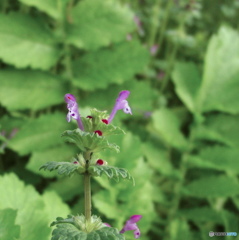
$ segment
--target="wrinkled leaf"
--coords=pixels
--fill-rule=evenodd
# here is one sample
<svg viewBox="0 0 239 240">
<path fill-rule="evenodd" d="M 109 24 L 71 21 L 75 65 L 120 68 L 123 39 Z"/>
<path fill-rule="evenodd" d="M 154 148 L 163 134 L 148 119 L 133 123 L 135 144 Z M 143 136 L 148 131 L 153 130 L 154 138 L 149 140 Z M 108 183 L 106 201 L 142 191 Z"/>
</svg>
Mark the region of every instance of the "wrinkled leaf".
<svg viewBox="0 0 239 240">
<path fill-rule="evenodd" d="M 2 240 L 6 240 L 19 239 L 20 233 L 20 226 L 15 224 L 16 214 L 17 216 L 17 211 L 10 208 L 5 208 L 7 209 L 0 210 L 0 239 Z"/>
<path fill-rule="evenodd" d="M 104 89 L 110 84 L 114 83 L 121 84 L 133 77 L 137 73 L 141 73 L 148 63 L 149 55 L 146 49 L 137 41 L 131 41 L 118 44 L 109 49 L 101 49 L 97 51 L 90 52 L 86 54 L 76 61 L 75 61 L 73 65 L 75 76 L 73 83 L 78 87 L 85 90 Z"/>
<path fill-rule="evenodd" d="M 109 45 L 109 44 L 118 42 L 126 39 L 126 35 L 130 33 L 134 29 L 133 18 L 133 14 L 127 6 L 120 5 L 117 1 L 106 0 L 102 1 L 94 0 L 83 0 L 78 3 L 73 9 L 71 17 L 72 17 L 72 23 L 69 24 L 68 28 L 68 34 L 67 41 L 71 43 L 80 48 L 86 48 L 84 49 L 94 50 L 100 47 Z"/>
<path fill-rule="evenodd" d="M 62 139 L 60 137 L 61 132 L 65 129 L 69 127 L 69 125 L 65 119 L 65 115 L 60 113 L 56 113 L 52 114 L 46 114 L 39 117 L 40 118 L 30 120 L 26 122 L 9 144 L 9 147 L 20 154 L 20 155 L 24 155 L 34 151 L 38 151 L 43 150 L 62 143 Z"/>
<path fill-rule="evenodd" d="M 117 152 L 119 152 L 119 148 L 118 146 L 114 144 L 110 144 L 105 138 L 106 137 L 99 136 L 98 134 L 92 133 L 84 132 L 79 129 L 74 129 L 76 130 L 69 130 L 65 131 L 62 135 L 65 139 L 67 141 L 76 144 L 76 145 L 82 152 L 87 151 L 94 152 L 98 152 L 107 149 L 112 149 L 116 151 Z"/>
<path fill-rule="evenodd" d="M 0 71 L 1 86 L 0 91 L 0 100 L 3 106 L 7 107 L 10 111 L 15 110 L 30 109 L 37 110 L 54 105 L 61 103 L 64 101 L 63 97 L 66 91 L 64 83 L 61 79 L 53 75 L 48 74 L 44 72 L 39 71 L 21 70 L 14 70 L 6 70 Z M 28 90 L 31 89 L 31 91 Z"/>
<path fill-rule="evenodd" d="M 22 15 L 18 13 L 11 13 L 7 15 L 0 14 L 0 43 L 1 47 L 0 52 L 0 58 L 5 62 L 13 65 L 19 68 L 32 67 L 30 68 L 47 70 L 55 64 L 60 56 L 60 49 L 56 46 L 54 37 L 53 37 L 52 33 L 43 26 L 36 19 L 26 15 Z"/>
</svg>

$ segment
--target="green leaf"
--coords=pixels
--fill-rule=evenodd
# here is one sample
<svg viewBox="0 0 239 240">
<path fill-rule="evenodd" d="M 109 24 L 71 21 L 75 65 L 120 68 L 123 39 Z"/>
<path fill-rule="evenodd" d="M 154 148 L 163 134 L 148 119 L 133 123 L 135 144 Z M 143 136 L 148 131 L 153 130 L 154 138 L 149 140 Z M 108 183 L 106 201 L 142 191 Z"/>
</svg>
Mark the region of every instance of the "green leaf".
<svg viewBox="0 0 239 240">
<path fill-rule="evenodd" d="M 199 139 L 206 140 L 215 141 L 221 144 L 223 144 L 232 147 L 239 147 L 239 134 L 238 136 L 239 126 L 238 122 L 239 120 L 239 115 L 235 115 L 217 114 L 218 115 L 213 115 L 208 117 L 204 125 L 201 126 L 196 129 L 195 133 L 195 137 Z"/>
<path fill-rule="evenodd" d="M 105 149 L 112 149 L 116 151 L 117 152 L 119 152 L 119 148 L 118 146 L 114 144 L 110 144 L 105 138 L 106 137 L 99 136 L 98 134 L 92 133 L 84 132 L 79 129 L 74 129 L 76 130 L 69 130 L 65 131 L 62 135 L 68 142 L 75 143 L 78 148 L 83 152 L 88 151 L 93 152 L 97 152 L 101 151 Z"/>
<path fill-rule="evenodd" d="M 85 217 L 83 215 L 79 216 L 73 216 L 69 215 L 68 218 L 64 219 L 60 217 L 59 217 L 50 225 L 53 226 L 57 225 L 57 228 L 53 230 L 52 236 L 52 240 L 65 240 L 69 239 L 80 240 L 84 239 L 85 240 L 95 240 L 93 239 L 102 240 L 123 240 L 125 239 L 122 234 L 119 233 L 117 229 L 109 227 L 105 227 L 100 218 L 96 216 L 92 216 L 90 221 L 86 221 Z"/>
<path fill-rule="evenodd" d="M 186 63 L 180 62 L 182 63 L 177 63 L 174 68 L 172 75 L 174 83 L 176 87 L 176 92 L 177 94 L 191 112 L 194 113 L 197 111 L 197 105 L 196 101 L 199 88 L 200 88 L 201 80 L 198 70 L 195 64 L 190 62 L 191 63 Z"/>
<path fill-rule="evenodd" d="M 0 210 L 0 239 L 2 240 L 6 240 L 19 239 L 20 233 L 20 226 L 15 224 L 16 214 L 17 216 L 17 211 L 9 208 L 2 210 Z"/>
<path fill-rule="evenodd" d="M 103 228 L 96 231 L 94 231 L 88 234 L 84 232 L 80 231 L 74 226 L 70 224 L 58 224 L 56 229 L 53 231 L 53 235 L 51 239 L 52 240 L 68 240 L 72 239 L 77 240 L 96 240 L 94 239 L 101 240 L 125 240 L 124 236 L 118 232 L 118 230 L 114 228 L 106 227 Z"/>
<path fill-rule="evenodd" d="M 21 226 L 21 231 L 20 240 L 30 240 L 34 239 L 38 240 L 45 239 L 49 239 L 50 234 L 50 230 L 48 226 L 48 220 L 47 213 L 44 208 L 44 203 L 41 197 L 32 186 L 25 186 L 23 182 L 18 179 L 15 174 L 5 174 L 4 176 L 0 176 L 0 190 L 1 194 L 0 201 L 0 209 L 11 208 L 17 210 L 17 214 L 15 224 Z M 37 237 L 40 236 L 40 238 Z"/>
<path fill-rule="evenodd" d="M 183 192 L 187 195 L 202 198 L 224 197 L 228 197 L 233 196 L 239 194 L 239 186 L 238 182 L 234 179 L 229 177 L 223 176 L 209 176 L 211 177 L 206 177 L 196 180 L 195 180 L 186 186 L 185 187 Z"/>
<path fill-rule="evenodd" d="M 137 73 L 141 73 L 148 63 L 149 59 L 149 54 L 147 50 L 137 41 L 131 41 L 115 45 L 109 49 L 102 49 L 88 53 L 83 56 L 78 60 L 74 62 L 73 66 L 75 77 L 73 83 L 78 87 L 82 89 L 91 91 L 95 89 L 102 88 L 106 88 L 110 84 L 114 83 L 121 84 L 126 81 L 133 77 Z"/>
<path fill-rule="evenodd" d="M 34 110 L 38 110 L 50 106 L 61 103 L 64 101 L 63 97 L 66 91 L 66 88 L 59 78 L 53 75 L 38 71 L 16 70 L 6 70 L 0 71 L 1 86 L 0 91 L 0 100 L 3 106 L 9 109 L 10 111 L 15 110 L 29 109 Z M 31 89 L 31 91 L 28 90 Z"/>
<path fill-rule="evenodd" d="M 239 79 L 239 36 L 238 32 L 226 26 L 220 28 L 218 34 L 213 36 L 210 41 L 208 47 L 205 59 L 205 64 L 202 85 L 200 89 L 199 99 L 199 107 L 203 112 L 208 111 L 217 110 L 226 112 L 231 113 L 239 113 L 239 97 L 238 93 L 239 85 L 238 77 Z"/>
<path fill-rule="evenodd" d="M 21 155 L 24 155 L 36 151 L 44 150 L 53 146 L 59 145 L 63 141 L 60 137 L 60 133 L 69 126 L 65 119 L 65 115 L 60 113 L 56 113 L 52 114 L 41 115 L 38 119 L 34 119 L 27 121 L 23 127 L 19 131 L 9 144 L 9 147 L 16 151 Z"/>
<path fill-rule="evenodd" d="M 150 143 L 145 143 L 143 146 L 143 151 L 147 159 L 147 160 L 152 167 L 159 172 L 164 175 L 169 176 L 173 173 L 173 168 L 168 158 L 167 154 L 168 154 L 167 150 L 166 150 L 162 148 L 156 147 Z"/>
<path fill-rule="evenodd" d="M 175 114 L 170 110 L 165 108 L 166 109 L 161 109 L 154 112 L 152 116 L 153 118 L 153 122 L 155 129 L 159 131 L 159 133 L 164 140 L 170 145 L 181 150 L 185 150 L 187 146 L 187 142 L 183 134 L 181 133 L 180 128 L 180 124 L 179 120 Z"/>
<path fill-rule="evenodd" d="M 31 171 L 35 173 L 43 176 L 47 178 L 57 176 L 57 173 L 55 173 L 51 172 L 51 173 L 43 171 L 39 171 L 40 166 L 41 166 L 47 162 L 47 161 L 52 160 L 59 162 L 65 162 L 69 161 L 76 152 L 76 148 L 68 145 L 59 145 L 53 148 L 38 152 L 33 152 L 28 163 L 27 162 L 26 168 Z"/>
<path fill-rule="evenodd" d="M 183 217 L 187 219 L 196 223 L 200 223 L 211 222 L 219 224 L 223 224 L 223 219 L 221 213 L 214 210 L 208 207 L 198 207 L 196 208 L 190 208 L 182 210 L 179 211 L 178 214 L 179 217 Z"/>
<path fill-rule="evenodd" d="M 77 171 L 80 171 L 78 172 L 82 173 L 86 170 L 80 164 L 76 164 L 69 162 L 48 162 L 41 166 L 39 170 L 41 170 L 42 169 L 51 171 L 56 170 L 59 175 L 71 176 L 73 174 Z"/>
<path fill-rule="evenodd" d="M 116 43 L 126 39 L 126 35 L 128 34 L 135 28 L 133 22 L 133 14 L 126 5 L 124 6 L 120 4 L 116 1 L 106 0 L 102 1 L 94 0 L 85 0 L 79 2 L 72 10 L 72 22 L 67 28 L 68 31 L 67 40 L 70 44 L 71 43 L 77 47 L 92 50 L 96 49 L 103 46 L 107 46 L 112 43 Z"/>
<path fill-rule="evenodd" d="M 55 43 L 54 37 L 52 35 L 50 31 L 43 26 L 41 24 L 36 18 L 33 18 L 28 15 L 23 15 L 16 13 L 10 13 L 7 15 L 0 14 L 0 43 L 1 47 L 0 52 L 0 58 L 6 63 L 14 65 L 18 68 L 22 68 L 29 67 L 36 69 L 41 69 L 46 70 L 55 65 L 58 60 L 60 56 L 60 50 Z"/>
<path fill-rule="evenodd" d="M 108 178 L 116 180 L 118 182 L 120 177 L 121 178 L 126 179 L 132 181 L 134 185 L 134 179 L 129 173 L 126 169 L 114 167 L 112 166 L 100 166 L 94 165 L 96 166 L 90 166 L 89 168 L 89 172 L 94 176 L 102 176 L 103 174 L 107 176 Z"/>
<path fill-rule="evenodd" d="M 239 150 L 235 148 L 230 148 L 219 146 L 215 146 L 217 147 L 207 147 L 200 151 L 199 155 L 192 157 L 189 161 L 193 166 L 197 166 L 201 167 L 217 169 L 218 170 L 234 172 L 238 174 L 239 172 L 239 160 L 238 162 L 239 154 Z"/>
<path fill-rule="evenodd" d="M 79 195 L 79 194 L 83 196 L 84 192 L 84 190 L 83 185 L 84 185 L 82 176 L 77 175 L 73 175 L 71 178 L 67 177 L 60 178 L 56 181 L 55 182 L 51 182 L 46 189 L 48 190 L 46 191 L 54 191 L 65 201 L 67 201 L 72 200 L 75 196 Z M 81 186 L 83 187 L 78 187 Z"/>
<path fill-rule="evenodd" d="M 21 2 L 29 6 L 35 7 L 40 10 L 46 13 L 53 18 L 59 20 L 63 19 L 65 11 L 66 11 L 66 6 L 69 0 L 57 0 L 59 1 L 53 0 L 18 0 Z"/>
<path fill-rule="evenodd" d="M 48 223 L 49 221 L 48 227 L 54 218 L 55 219 L 58 215 L 66 215 L 70 213 L 71 211 L 70 209 L 56 193 L 57 192 L 49 191 L 45 191 L 43 195 L 43 200 L 45 204 L 45 209 L 48 214 L 47 213 Z"/>
<path fill-rule="evenodd" d="M 182 219 L 174 219 L 174 220 L 170 222 L 170 227 L 169 225 L 170 233 L 170 240 L 179 240 L 192 239 L 191 232 L 190 234 L 190 229 L 188 224 L 187 221 L 186 221 Z"/>
</svg>

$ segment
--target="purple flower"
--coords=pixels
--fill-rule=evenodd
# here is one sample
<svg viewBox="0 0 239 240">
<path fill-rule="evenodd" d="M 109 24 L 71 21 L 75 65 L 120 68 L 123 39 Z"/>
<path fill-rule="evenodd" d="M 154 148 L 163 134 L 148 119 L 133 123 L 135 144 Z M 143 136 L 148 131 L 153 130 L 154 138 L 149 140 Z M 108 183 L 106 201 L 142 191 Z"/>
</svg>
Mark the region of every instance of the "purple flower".
<svg viewBox="0 0 239 240">
<path fill-rule="evenodd" d="M 136 239 L 140 237 L 140 231 L 136 223 L 137 222 L 142 218 L 142 215 L 135 215 L 131 216 L 129 220 L 127 220 L 123 228 L 120 232 L 120 233 L 124 233 L 125 231 L 129 231 L 133 230 L 134 232 L 134 236 Z"/>
<path fill-rule="evenodd" d="M 84 130 L 83 123 L 82 123 L 78 109 L 78 105 L 76 101 L 76 97 L 75 99 L 74 95 L 67 93 L 69 94 L 66 94 L 64 98 L 66 103 L 67 103 L 68 112 L 67 117 L 67 121 L 70 122 L 71 120 L 71 118 L 76 119 L 79 127 L 83 132 Z"/>
<path fill-rule="evenodd" d="M 155 56 L 157 54 L 158 48 L 159 46 L 155 44 L 156 45 L 151 46 L 150 50 L 151 56 Z"/>
<path fill-rule="evenodd" d="M 116 102 L 112 111 L 108 120 L 108 123 L 110 123 L 113 119 L 115 115 L 118 110 L 123 109 L 123 110 L 126 114 L 130 114 L 132 115 L 131 109 L 128 104 L 128 101 L 126 100 L 128 97 L 130 93 L 130 91 L 124 90 L 120 92 L 117 99 L 116 98 Z"/>
</svg>

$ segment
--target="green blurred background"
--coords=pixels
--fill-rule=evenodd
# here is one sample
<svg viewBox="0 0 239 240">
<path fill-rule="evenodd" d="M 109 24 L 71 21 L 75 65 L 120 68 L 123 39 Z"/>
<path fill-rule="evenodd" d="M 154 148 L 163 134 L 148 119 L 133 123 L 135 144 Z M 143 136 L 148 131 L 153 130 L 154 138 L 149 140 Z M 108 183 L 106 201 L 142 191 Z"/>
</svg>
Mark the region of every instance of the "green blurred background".
<svg viewBox="0 0 239 240">
<path fill-rule="evenodd" d="M 78 152 L 74 146 L 64 143 L 60 136 L 64 130 L 76 128 L 76 123 L 66 123 L 67 110 L 63 94 L 70 92 L 77 97 L 81 115 L 88 116 L 90 108 L 111 111 L 119 91 L 126 89 L 131 92 L 128 100 L 133 112 L 132 117 L 119 111 L 113 123 L 122 127 L 128 134 L 110 139 L 121 147 L 121 153 L 104 152 L 99 156 L 112 165 L 127 168 L 135 178 L 136 186 L 132 186 L 126 182 L 116 183 L 105 178 L 96 178 L 92 181 L 93 203 L 93 212 L 115 227 L 121 229 L 126 219 L 135 214 L 144 215 L 139 224 L 142 233 L 141 240 L 211 239 L 208 232 L 239 232 L 239 184 L 238 180 L 239 168 L 239 6 L 239 0 L 100 0 L 0 0 L 0 132 L 0 240 L 49 240 L 52 229 L 48 226 L 55 218 L 83 212 L 83 191 L 81 175 L 70 178 L 59 177 L 55 174 L 37 170 L 41 165 L 49 161 L 69 161 Z M 125 239 L 133 239 L 133 234 L 128 232 Z M 220 239 L 236 239 L 236 237 L 220 237 Z"/>
</svg>

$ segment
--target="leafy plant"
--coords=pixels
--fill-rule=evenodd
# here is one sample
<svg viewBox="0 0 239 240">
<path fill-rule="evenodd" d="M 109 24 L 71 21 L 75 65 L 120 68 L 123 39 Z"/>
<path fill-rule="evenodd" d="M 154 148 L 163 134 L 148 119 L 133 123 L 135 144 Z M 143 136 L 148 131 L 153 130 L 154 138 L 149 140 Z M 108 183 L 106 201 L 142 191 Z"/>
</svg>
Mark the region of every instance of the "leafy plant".
<svg viewBox="0 0 239 240">
<path fill-rule="evenodd" d="M 95 160 L 94 154 L 106 149 L 115 149 L 118 151 L 119 147 L 110 143 L 106 140 L 106 136 L 125 132 L 111 125 L 110 124 L 118 110 L 123 109 L 125 113 L 132 113 L 127 101 L 129 91 L 124 90 L 120 92 L 115 105 L 109 117 L 107 116 L 105 112 L 100 112 L 96 110 L 92 110 L 92 115 L 83 120 L 79 114 L 78 107 L 75 97 L 70 94 L 65 94 L 65 99 L 68 108 L 67 121 L 70 122 L 72 118 L 76 120 L 79 126 L 76 130 L 64 132 L 62 136 L 66 138 L 67 141 L 76 144 L 80 151 L 78 157 L 71 162 L 46 162 L 40 169 L 48 170 L 50 171 L 57 170 L 58 174 L 69 176 L 75 173 L 77 173 L 84 176 L 84 193 L 85 199 L 84 203 L 85 209 L 85 214 L 80 216 L 70 216 L 66 219 L 60 218 L 59 217 L 50 225 L 52 226 L 56 225 L 57 227 L 52 234 L 52 240 L 63 239 L 93 239 L 97 236 L 98 239 L 125 239 L 120 233 L 130 230 L 134 230 L 135 239 L 140 236 L 140 232 L 135 222 L 140 221 L 141 215 L 134 215 L 127 221 L 125 226 L 120 232 L 116 229 L 112 229 L 109 224 L 104 224 L 99 217 L 91 214 L 91 185 L 90 181 L 92 176 L 102 176 L 103 173 L 109 178 L 115 179 L 119 181 L 120 178 L 131 180 L 134 178 L 124 169 L 111 166 L 107 166 L 105 161 L 101 159 Z"/>
</svg>

